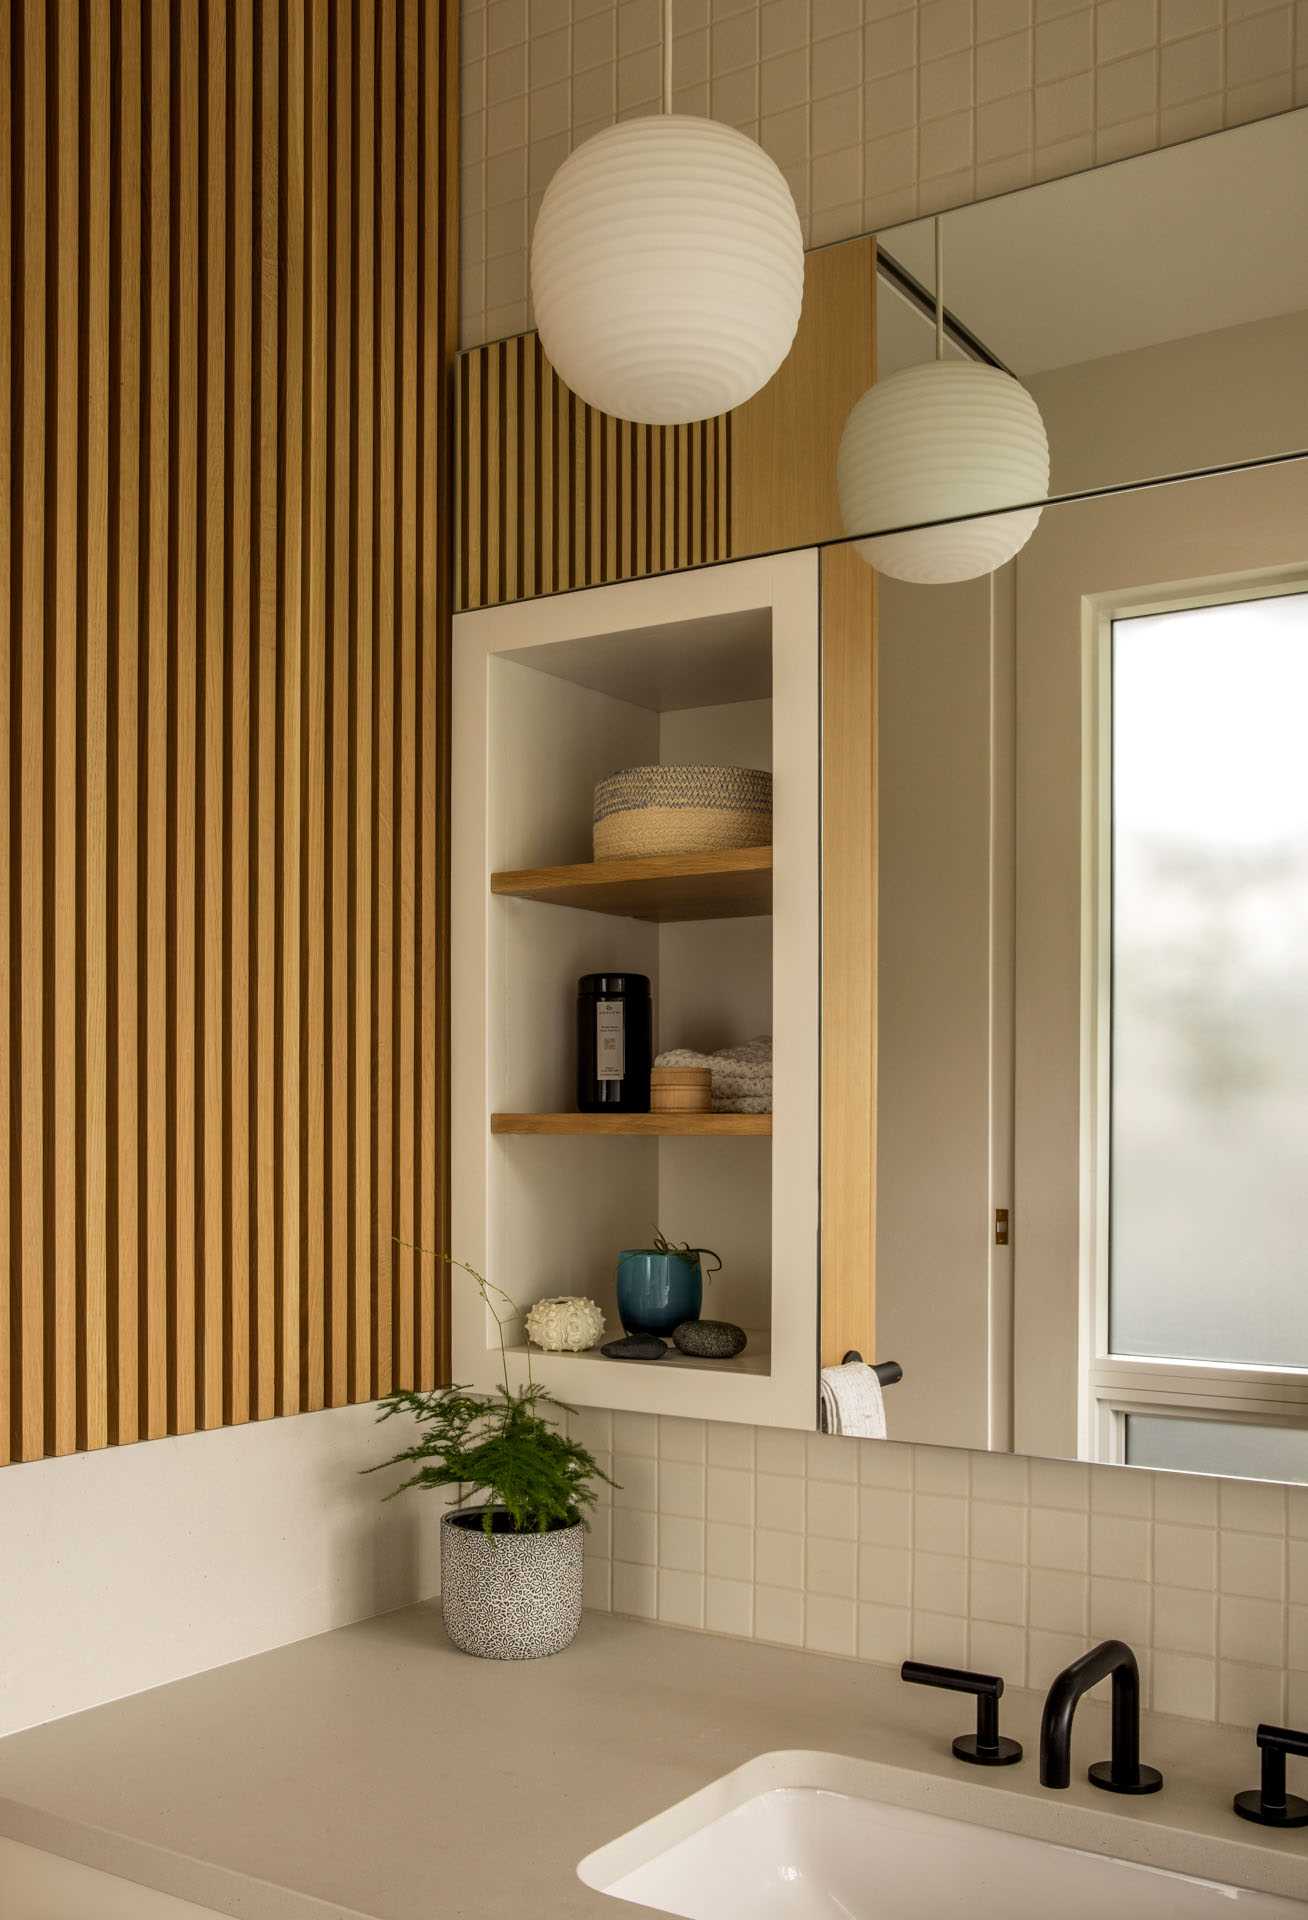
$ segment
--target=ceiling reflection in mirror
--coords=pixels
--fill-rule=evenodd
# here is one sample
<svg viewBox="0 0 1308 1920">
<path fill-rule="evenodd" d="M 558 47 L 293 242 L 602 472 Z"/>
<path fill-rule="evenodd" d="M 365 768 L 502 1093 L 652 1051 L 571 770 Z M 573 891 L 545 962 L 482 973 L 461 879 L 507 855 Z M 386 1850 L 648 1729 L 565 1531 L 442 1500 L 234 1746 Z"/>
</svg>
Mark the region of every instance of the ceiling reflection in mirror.
<svg viewBox="0 0 1308 1920">
<path fill-rule="evenodd" d="M 1047 507 L 1023 552 L 992 577 L 947 587 L 878 581 L 879 849 L 876 1358 L 897 1360 L 904 1375 L 885 1395 L 890 1438 L 1299 1481 L 1308 1471 L 1308 861 L 1308 460 L 1296 460 Z"/>
<path fill-rule="evenodd" d="M 936 353 L 934 244 L 939 224 L 947 362 L 988 364 L 1015 375 L 1038 404 L 1049 439 L 1051 498 L 1308 448 L 1308 257 L 1308 110 L 1300 110 L 879 233 L 876 325 L 878 382 L 933 361 Z M 870 533 L 893 523 L 884 515 L 846 531 Z"/>
<path fill-rule="evenodd" d="M 731 413 L 684 428 L 646 428 L 587 409 L 562 383 L 533 333 L 472 348 L 459 357 L 455 601 L 460 611 L 865 536 L 884 543 L 864 556 L 889 572 L 884 539 L 951 522 L 956 532 L 936 543 L 912 537 L 914 578 L 979 575 L 1012 552 L 1044 502 L 1308 451 L 1308 107 L 808 252 L 800 326 L 788 358 L 761 393 Z M 944 403 L 947 378 L 937 381 L 936 242 L 941 254 L 941 368 L 968 391 L 965 404 Z M 989 531 L 972 523 L 1001 507 L 1026 510 L 1026 526 Z M 852 435 L 867 487 L 840 478 Z"/>
</svg>

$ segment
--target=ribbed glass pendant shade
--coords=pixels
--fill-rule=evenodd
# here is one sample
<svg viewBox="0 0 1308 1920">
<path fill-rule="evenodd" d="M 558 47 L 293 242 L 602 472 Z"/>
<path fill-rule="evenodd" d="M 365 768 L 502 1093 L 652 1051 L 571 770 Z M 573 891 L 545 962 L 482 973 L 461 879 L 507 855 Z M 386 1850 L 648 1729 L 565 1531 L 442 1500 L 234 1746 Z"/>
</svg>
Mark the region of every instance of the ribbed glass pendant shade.
<svg viewBox="0 0 1308 1920">
<path fill-rule="evenodd" d="M 965 514 L 983 514 L 1042 498 L 1048 491 L 1050 464 L 1047 436 L 1036 402 L 1014 377 L 988 365 L 939 361 L 894 373 L 868 390 L 850 411 L 838 452 L 837 481 L 843 523 L 848 534 L 942 520 Z M 944 583 L 981 577 L 1007 562 L 1025 545 L 1038 524 L 1041 508 L 860 540 L 858 551 L 867 562 L 893 577 L 917 583 Z"/>
<path fill-rule="evenodd" d="M 804 275 L 802 233 L 790 189 L 773 160 L 746 135 L 711 119 L 669 114 L 624 121 L 593 136 L 562 163 L 546 190 L 532 239 L 531 282 L 536 321 L 545 353 L 565 383 L 588 404 L 621 418 L 655 425 L 706 419 L 740 404 L 766 384 L 790 350 L 801 311 Z"/>
</svg>

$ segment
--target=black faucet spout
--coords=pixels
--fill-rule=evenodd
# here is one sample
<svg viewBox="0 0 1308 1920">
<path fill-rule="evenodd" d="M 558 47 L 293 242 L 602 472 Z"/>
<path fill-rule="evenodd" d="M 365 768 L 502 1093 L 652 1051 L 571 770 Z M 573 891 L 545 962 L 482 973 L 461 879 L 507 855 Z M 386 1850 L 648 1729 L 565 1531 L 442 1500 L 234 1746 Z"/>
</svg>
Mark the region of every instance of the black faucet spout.
<svg viewBox="0 0 1308 1920">
<path fill-rule="evenodd" d="M 1131 1648 L 1121 1640 L 1108 1640 L 1093 1648 L 1061 1672 L 1050 1686 L 1042 1719 L 1040 1755 L 1041 1785 L 1059 1790 L 1069 1787 L 1071 1775 L 1071 1738 L 1076 1707 L 1083 1694 L 1109 1676 L 1112 1680 L 1112 1758 L 1091 1767 L 1088 1776 L 1092 1784 L 1105 1790 L 1131 1794 L 1151 1793 L 1160 1789 L 1163 1775 L 1139 1762 L 1140 1682 L 1138 1664 Z"/>
</svg>

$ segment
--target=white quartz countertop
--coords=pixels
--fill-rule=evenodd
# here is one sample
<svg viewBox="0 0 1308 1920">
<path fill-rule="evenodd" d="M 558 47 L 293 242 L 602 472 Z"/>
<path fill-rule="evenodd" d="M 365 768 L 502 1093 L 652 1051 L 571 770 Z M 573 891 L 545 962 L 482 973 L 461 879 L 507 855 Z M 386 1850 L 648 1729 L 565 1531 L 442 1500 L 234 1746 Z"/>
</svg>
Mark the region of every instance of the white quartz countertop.
<svg viewBox="0 0 1308 1920">
<path fill-rule="evenodd" d="M 0 1741 L 0 1833 L 246 1920 L 607 1920 L 639 1911 L 583 1887 L 574 1871 L 580 1858 L 758 1754 L 779 1750 L 833 1752 L 934 1776 L 934 1810 L 1308 1900 L 1308 1831 L 1268 1835 L 1235 1820 L 1230 1795 L 1258 1779 L 1252 1735 L 1156 1717 L 1147 1721 L 1141 1755 L 1167 1773 L 1165 1792 L 1142 1800 L 1110 1798 L 1085 1784 L 1085 1765 L 1107 1754 L 1107 1712 L 1093 1699 L 1078 1710 L 1072 1789 L 1045 1793 L 1036 1774 L 1039 1698 L 1019 1691 L 1004 1699 L 1004 1727 L 1028 1747 L 1023 1765 L 987 1773 L 953 1761 L 948 1738 L 970 1724 L 971 1701 L 904 1685 L 890 1669 L 589 1614 L 576 1646 L 556 1658 L 514 1665 L 472 1660 L 449 1647 L 435 1606 L 408 1609 L 140 1694 Z"/>
</svg>

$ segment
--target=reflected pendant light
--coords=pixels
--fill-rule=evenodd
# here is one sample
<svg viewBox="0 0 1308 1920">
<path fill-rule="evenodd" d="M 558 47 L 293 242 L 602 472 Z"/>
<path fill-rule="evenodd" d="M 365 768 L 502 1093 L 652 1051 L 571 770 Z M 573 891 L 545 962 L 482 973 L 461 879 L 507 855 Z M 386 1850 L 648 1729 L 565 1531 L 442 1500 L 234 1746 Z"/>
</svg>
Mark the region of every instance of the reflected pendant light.
<svg viewBox="0 0 1308 1920">
<path fill-rule="evenodd" d="M 1042 509 L 1023 505 L 1047 495 L 1050 466 L 1047 434 L 1036 402 L 1016 379 L 998 368 L 975 362 L 945 362 L 940 222 L 935 223 L 936 273 L 936 355 L 935 362 L 893 373 L 869 389 L 849 412 L 836 461 L 842 524 L 851 535 L 881 526 L 916 529 L 861 540 L 856 549 L 868 563 L 890 576 L 915 583 L 948 583 L 983 577 L 1013 558 L 1035 531 Z"/>
<path fill-rule="evenodd" d="M 650 424 L 687 423 L 739 406 L 767 383 L 790 351 L 803 302 L 803 239 L 793 197 L 779 168 L 755 141 L 718 121 L 671 112 L 671 0 L 665 0 L 663 114 L 620 121 L 587 140 L 558 168 L 545 192 L 531 243 L 531 286 L 536 322 L 545 353 L 564 382 L 588 404 L 619 418 Z"/>
</svg>

